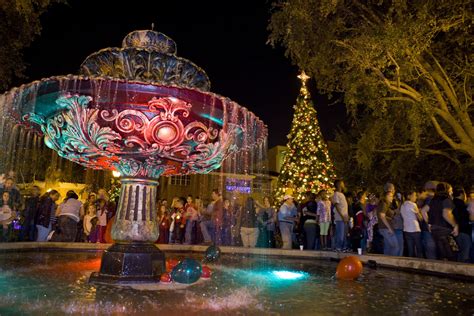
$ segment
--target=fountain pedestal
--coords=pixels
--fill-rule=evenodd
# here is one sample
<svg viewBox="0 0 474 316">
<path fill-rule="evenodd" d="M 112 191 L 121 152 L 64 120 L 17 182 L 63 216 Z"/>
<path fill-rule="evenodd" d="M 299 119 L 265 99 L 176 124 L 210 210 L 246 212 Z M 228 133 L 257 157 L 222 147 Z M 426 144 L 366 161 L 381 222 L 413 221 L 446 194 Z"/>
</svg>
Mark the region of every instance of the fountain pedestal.
<svg viewBox="0 0 474 316">
<path fill-rule="evenodd" d="M 111 283 L 122 284 L 130 282 L 158 282 L 161 275 L 165 270 L 165 256 L 154 244 L 159 235 L 157 221 L 156 197 L 157 193 L 158 181 L 150 179 L 134 178 L 123 178 L 118 208 L 112 230 L 112 238 L 117 242 L 106 250 L 102 257 L 100 271 L 91 275 L 90 282 L 97 283 Z"/>
</svg>

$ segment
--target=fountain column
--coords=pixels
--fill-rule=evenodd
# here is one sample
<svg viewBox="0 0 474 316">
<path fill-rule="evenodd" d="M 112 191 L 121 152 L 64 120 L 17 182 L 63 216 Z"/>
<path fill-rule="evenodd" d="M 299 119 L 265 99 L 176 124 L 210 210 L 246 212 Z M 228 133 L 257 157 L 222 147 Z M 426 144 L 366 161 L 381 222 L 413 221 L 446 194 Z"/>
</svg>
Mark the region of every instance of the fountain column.
<svg viewBox="0 0 474 316">
<path fill-rule="evenodd" d="M 100 272 L 92 275 L 89 281 L 97 283 L 154 282 L 158 281 L 165 268 L 165 256 L 154 244 L 158 238 L 159 234 L 157 220 L 157 212 L 156 201 L 158 181 L 153 179 L 123 177 L 121 181 L 121 192 L 112 230 L 112 234 L 115 244 L 105 251 L 102 258 Z"/>
</svg>

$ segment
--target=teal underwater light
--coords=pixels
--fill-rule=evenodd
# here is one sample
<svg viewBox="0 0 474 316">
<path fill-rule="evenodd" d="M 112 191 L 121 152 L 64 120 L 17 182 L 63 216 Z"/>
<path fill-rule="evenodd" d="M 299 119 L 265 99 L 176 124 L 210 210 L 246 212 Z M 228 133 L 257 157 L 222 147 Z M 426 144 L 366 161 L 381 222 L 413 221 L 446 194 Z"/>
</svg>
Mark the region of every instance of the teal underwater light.
<svg viewBox="0 0 474 316">
<path fill-rule="evenodd" d="M 272 274 L 275 278 L 283 280 L 297 280 L 302 279 L 307 277 L 308 275 L 306 272 L 296 271 L 280 270 L 276 270 L 278 271 L 272 271 Z"/>
</svg>

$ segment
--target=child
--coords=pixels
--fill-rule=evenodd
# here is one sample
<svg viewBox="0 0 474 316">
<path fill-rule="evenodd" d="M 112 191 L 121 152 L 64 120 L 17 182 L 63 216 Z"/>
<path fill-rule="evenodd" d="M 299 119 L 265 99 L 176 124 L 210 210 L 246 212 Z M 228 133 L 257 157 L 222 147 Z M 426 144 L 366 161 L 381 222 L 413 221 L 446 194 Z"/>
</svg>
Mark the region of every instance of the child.
<svg viewBox="0 0 474 316">
<path fill-rule="evenodd" d="M 317 219 L 319 220 L 320 230 L 320 234 L 321 250 L 328 250 L 328 237 L 327 239 L 329 229 L 331 224 L 331 203 L 328 196 L 327 191 L 322 190 L 318 193 L 317 212 Z"/>
<path fill-rule="evenodd" d="M 102 243 L 106 243 L 105 238 L 105 233 L 107 226 L 107 217 L 108 211 L 106 206 L 106 200 L 104 199 L 99 199 L 98 201 L 97 214 L 99 230 L 99 242 Z"/>
<path fill-rule="evenodd" d="M 2 234 L 0 237 L 2 242 L 9 241 L 9 237 L 11 232 L 11 224 L 13 220 L 16 216 L 16 213 L 13 208 L 9 205 L 10 203 L 10 196 L 9 192 L 5 191 L 2 195 L 2 199 L 0 202 L 0 223 L 2 230 Z"/>
<path fill-rule="evenodd" d="M 84 239 L 85 241 L 89 241 L 89 236 L 91 232 L 92 226 L 92 219 L 96 218 L 96 213 L 95 208 L 87 208 L 86 212 L 87 212 L 83 220 L 83 229 L 85 237 Z"/>
<path fill-rule="evenodd" d="M 157 241 L 157 243 L 166 244 L 168 244 L 169 240 L 170 229 L 171 219 L 167 207 L 163 203 L 160 207 L 159 220 L 159 237 Z"/>
<path fill-rule="evenodd" d="M 194 241 L 192 237 L 193 228 L 197 225 L 198 217 L 198 212 L 197 208 L 193 202 L 193 198 L 189 195 L 187 198 L 187 202 L 185 206 L 185 211 L 184 216 L 186 220 L 185 242 L 185 244 L 190 244 L 195 243 L 195 239 Z"/>
<path fill-rule="evenodd" d="M 185 199 L 183 198 L 179 198 L 175 203 L 175 215 L 174 222 L 175 220 L 174 231 L 174 242 L 177 243 L 183 243 L 184 236 L 186 223 L 186 219 L 184 215 L 185 211 L 184 210 Z"/>
</svg>

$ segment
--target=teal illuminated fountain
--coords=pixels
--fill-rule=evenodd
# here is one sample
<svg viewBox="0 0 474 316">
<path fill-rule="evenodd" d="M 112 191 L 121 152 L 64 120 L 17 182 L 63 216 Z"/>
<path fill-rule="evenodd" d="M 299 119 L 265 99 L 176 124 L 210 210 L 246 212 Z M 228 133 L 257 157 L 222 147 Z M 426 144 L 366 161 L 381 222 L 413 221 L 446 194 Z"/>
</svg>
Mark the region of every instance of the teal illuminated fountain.
<svg viewBox="0 0 474 316">
<path fill-rule="evenodd" d="M 124 38 L 122 48 L 106 48 L 90 55 L 81 65 L 80 74 L 46 78 L 11 90 L 3 96 L 10 118 L 43 132 L 46 145 L 63 157 L 89 168 L 120 171 L 122 185 L 116 218 L 112 231 L 112 237 L 116 243 L 104 252 L 99 273 L 91 277 L 91 281 L 116 283 L 157 281 L 165 268 L 164 256 L 154 244 L 158 237 L 156 197 L 159 177 L 173 175 L 207 173 L 220 167 L 224 159 L 240 151 L 248 151 L 262 143 L 268 134 L 263 122 L 251 112 L 229 99 L 210 92 L 210 82 L 205 72 L 190 61 L 176 56 L 176 43 L 164 34 L 152 31 L 134 31 Z"/>
</svg>

